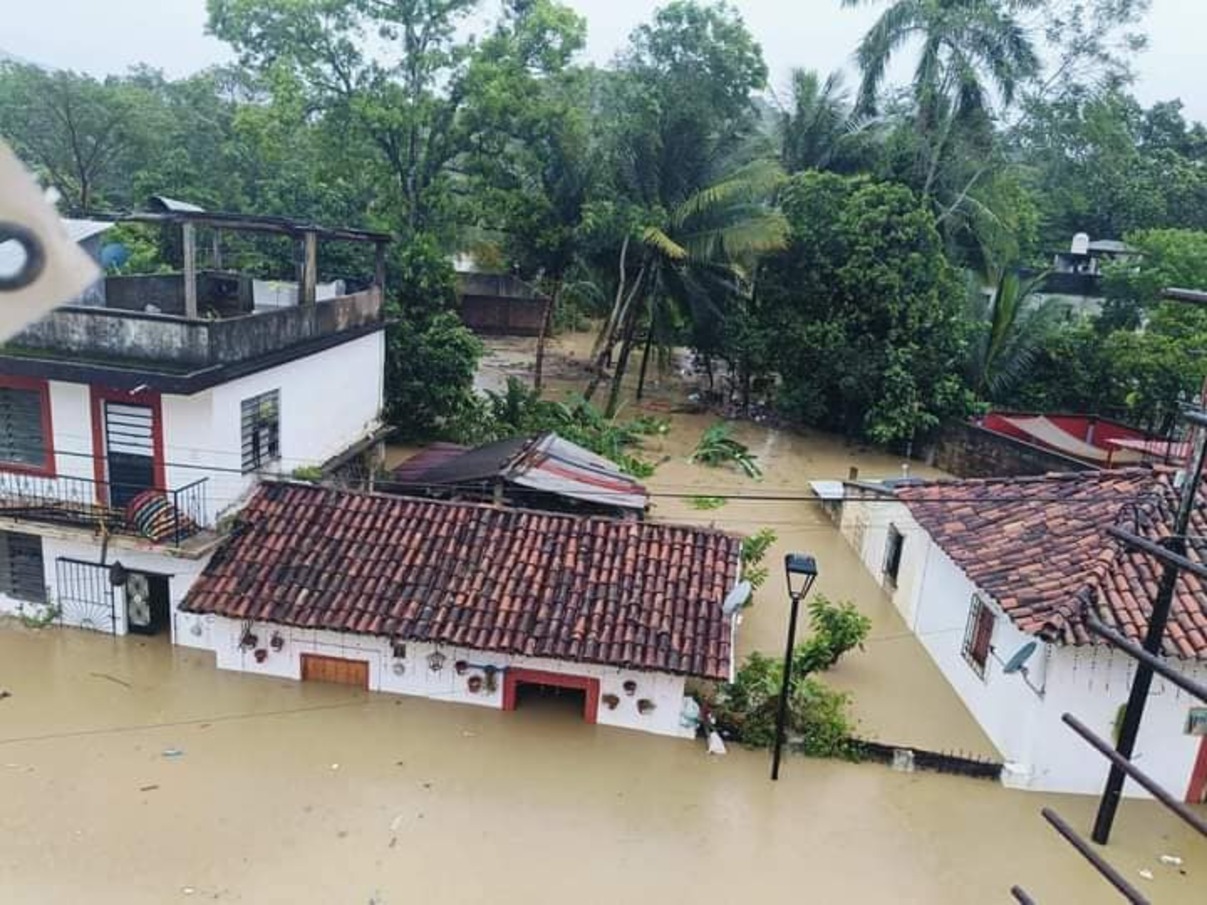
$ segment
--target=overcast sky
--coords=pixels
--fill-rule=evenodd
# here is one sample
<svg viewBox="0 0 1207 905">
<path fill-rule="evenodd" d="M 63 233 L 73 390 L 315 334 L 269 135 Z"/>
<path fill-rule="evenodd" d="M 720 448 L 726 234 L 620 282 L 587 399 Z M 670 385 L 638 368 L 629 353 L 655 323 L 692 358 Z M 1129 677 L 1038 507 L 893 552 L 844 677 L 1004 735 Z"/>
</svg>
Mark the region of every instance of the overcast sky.
<svg viewBox="0 0 1207 905">
<path fill-rule="evenodd" d="M 204 33 L 205 0 L 0 0 L 0 49 L 35 63 L 99 74 L 121 72 L 134 63 L 145 62 L 177 77 L 231 57 L 226 46 Z M 851 55 L 859 37 L 880 12 L 881 3 L 855 9 L 842 9 L 838 0 L 734 0 L 752 32 L 763 47 L 775 85 L 782 85 L 788 69 L 801 65 L 824 71 L 850 66 Z M 1207 27 L 1207 4 L 1200 0 L 1154 0 L 1147 24 L 1151 47 L 1137 63 L 1140 79 L 1135 91 L 1145 103 L 1180 97 L 1193 118 L 1207 121 L 1207 82 L 1201 78 L 1203 29 Z M 588 57 L 600 63 L 610 59 L 636 24 L 648 18 L 656 3 L 651 0 L 563 0 L 586 16 L 589 24 Z M 496 8 L 495 0 L 483 0 L 484 9 Z"/>
</svg>

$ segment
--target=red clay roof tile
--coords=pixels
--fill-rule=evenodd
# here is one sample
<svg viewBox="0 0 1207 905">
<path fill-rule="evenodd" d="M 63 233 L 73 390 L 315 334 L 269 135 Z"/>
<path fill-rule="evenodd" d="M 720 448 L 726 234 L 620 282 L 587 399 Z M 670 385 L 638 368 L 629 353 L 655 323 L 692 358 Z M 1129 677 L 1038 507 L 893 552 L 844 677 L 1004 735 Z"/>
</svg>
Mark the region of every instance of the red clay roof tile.
<svg viewBox="0 0 1207 905">
<path fill-rule="evenodd" d="M 1143 640 L 1161 567 L 1144 554 L 1131 551 L 1105 533 L 1107 526 L 1125 527 L 1153 540 L 1170 535 L 1177 498 L 1167 472 L 1144 468 L 1124 469 L 1030 477 L 932 482 L 901 487 L 896 492 L 920 524 L 980 589 L 991 595 L 1021 629 L 1078 645 L 1094 641 L 1079 620 L 1079 594 L 1093 600 L 1100 618 L 1134 640 Z M 1207 660 L 1207 635 L 1196 627 L 1207 624 L 1207 582 L 1185 572 L 1179 583 L 1165 643 L 1166 655 Z M 1192 519 L 1191 538 L 1207 538 L 1207 493 L 1201 495 Z M 1207 563 L 1207 549 L 1198 541 L 1190 543 L 1189 558 Z"/>
<path fill-rule="evenodd" d="M 545 514 L 489 506 L 357 493 L 289 483 L 264 483 L 240 515 L 240 526 L 215 554 L 181 607 L 184 611 L 464 646 L 468 648 L 728 679 L 733 653 L 730 618 L 721 613 L 721 603 L 737 579 L 740 539 L 719 532 L 677 525 Z"/>
</svg>

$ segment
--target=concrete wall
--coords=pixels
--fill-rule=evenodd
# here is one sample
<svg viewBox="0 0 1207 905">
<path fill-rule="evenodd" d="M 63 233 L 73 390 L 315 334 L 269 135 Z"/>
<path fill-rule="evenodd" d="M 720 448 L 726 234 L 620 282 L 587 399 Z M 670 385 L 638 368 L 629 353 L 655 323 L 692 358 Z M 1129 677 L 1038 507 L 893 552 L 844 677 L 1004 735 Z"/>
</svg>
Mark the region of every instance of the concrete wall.
<svg viewBox="0 0 1207 905">
<path fill-rule="evenodd" d="M 144 312 L 150 308 L 161 313 L 179 316 L 185 316 L 184 279 L 182 273 L 169 273 L 106 277 L 104 287 L 104 303 L 107 308 L 129 311 Z M 230 316 L 241 313 L 249 313 L 252 309 L 251 279 L 234 272 L 202 270 L 197 273 L 197 296 L 199 313 L 204 316 L 211 311 L 218 316 Z"/>
<path fill-rule="evenodd" d="M 257 662 L 254 651 L 239 648 L 244 624 L 236 620 L 177 612 L 174 635 L 181 645 L 215 650 L 218 668 L 296 680 L 301 678 L 301 654 L 310 653 L 368 662 L 370 690 L 427 697 L 451 702 L 498 708 L 503 705 L 503 674 L 499 674 L 494 691 L 469 692 L 468 681 L 471 676 L 483 676 L 482 667 L 534 669 L 571 676 L 597 678 L 600 682 L 599 724 L 644 731 L 667 736 L 691 737 L 694 733 L 680 726 L 685 681 L 681 676 L 535 658 L 519 657 L 406 641 L 406 658 L 395 658 L 387 638 L 294 628 L 258 622 L 250 623 L 250 630 L 257 638 L 257 647 L 266 651 L 264 662 Z M 434 673 L 426 659 L 437 648 L 446 657 L 442 670 Z M 637 700 L 652 700 L 656 707 L 646 714 L 638 713 Z M 621 699 L 615 709 L 609 709 L 601 699 L 611 693 Z M 269 640 L 278 632 L 284 641 L 281 651 L 273 651 Z M 622 686 L 630 679 L 638 684 L 634 695 L 627 695 Z M 454 665 L 462 659 L 472 666 L 459 676 Z"/>
<path fill-rule="evenodd" d="M 991 641 L 993 651 L 981 677 L 964 658 L 962 648 L 976 586 L 910 517 L 906 506 L 893 500 L 848 499 L 844 501 L 841 529 L 872 575 L 880 576 L 887 525 L 894 524 L 905 534 L 898 584 L 892 598 L 911 629 L 1007 763 L 1002 781 L 1012 786 L 1043 791 L 1094 794 L 1100 792 L 1108 769 L 1106 762 L 1060 720 L 1069 711 L 1104 738 L 1113 739 L 1113 725 L 1120 705 L 1126 701 L 1134 666 L 1129 658 L 1101 645 L 1074 648 L 1042 643 L 1027 664 L 1028 676 L 1003 674 L 1001 665 L 1026 643 L 1036 639 L 1020 631 L 986 594 L 981 596 L 997 614 Z M 1183 734 L 1189 708 L 1198 702 L 1158 677 L 1154 685 L 1135 755 L 1135 762 L 1179 796 L 1186 792 L 1201 739 Z M 1207 681 L 1207 663 L 1181 662 L 1184 673 Z M 1148 795 L 1130 782 L 1125 790 L 1127 795 Z"/>
<path fill-rule="evenodd" d="M 1034 445 L 998 434 L 965 422 L 952 422 L 943 427 L 926 459 L 934 466 L 961 478 L 972 478 L 1040 475 L 1052 472 L 1067 472 L 1093 470 L 1093 466 Z"/>
<path fill-rule="evenodd" d="M 92 307 L 61 307 L 17 334 L 9 342 L 15 347 L 106 360 L 164 362 L 183 368 L 248 361 L 301 343 L 380 321 L 381 296 L 378 289 L 370 290 L 309 306 L 282 309 L 220 320 L 190 320 L 180 317 Z"/>
</svg>

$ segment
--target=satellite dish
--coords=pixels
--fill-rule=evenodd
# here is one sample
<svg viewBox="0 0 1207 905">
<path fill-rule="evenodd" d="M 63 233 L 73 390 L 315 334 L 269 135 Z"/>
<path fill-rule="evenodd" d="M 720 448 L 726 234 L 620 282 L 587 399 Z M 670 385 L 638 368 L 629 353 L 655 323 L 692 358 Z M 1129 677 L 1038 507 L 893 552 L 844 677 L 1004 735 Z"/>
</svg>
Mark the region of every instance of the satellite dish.
<svg viewBox="0 0 1207 905">
<path fill-rule="evenodd" d="M 1003 674 L 1013 674 L 1022 671 L 1025 665 L 1035 652 L 1039 643 L 1033 640 L 1026 643 L 1006 662 L 1003 668 Z"/>
<path fill-rule="evenodd" d="M 124 244 L 115 242 L 107 244 L 101 248 L 99 262 L 102 268 L 119 268 L 125 265 L 130 257 L 130 252 Z"/>
<path fill-rule="evenodd" d="M 731 615 L 739 609 L 749 600 L 753 590 L 751 583 L 746 580 L 742 580 L 729 592 L 722 605 L 722 610 L 725 615 Z"/>
</svg>

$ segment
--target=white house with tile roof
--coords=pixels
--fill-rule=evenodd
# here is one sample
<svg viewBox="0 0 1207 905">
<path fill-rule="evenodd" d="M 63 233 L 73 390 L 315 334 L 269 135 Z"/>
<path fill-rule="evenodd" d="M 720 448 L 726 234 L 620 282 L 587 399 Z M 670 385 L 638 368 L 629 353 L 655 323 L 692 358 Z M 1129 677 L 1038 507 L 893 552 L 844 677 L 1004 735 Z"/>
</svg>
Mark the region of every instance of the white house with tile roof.
<svg viewBox="0 0 1207 905">
<path fill-rule="evenodd" d="M 1041 791 L 1095 794 L 1102 790 L 1109 764 L 1061 720 L 1069 712 L 1101 737 L 1111 741 L 1136 668 L 1133 660 L 1090 635 L 1079 611 L 1079 594 L 1093 598 L 1097 617 L 1135 641 L 1142 637 L 1157 576 L 1151 561 L 1125 550 L 1102 529 L 1120 522 L 1151 537 L 1163 536 L 1172 492 L 1167 476 L 1144 468 L 1037 477 L 913 483 L 899 486 L 847 483 L 837 515 L 842 532 L 1005 760 L 1004 784 Z M 1207 800 L 1207 705 L 1158 676 L 1154 681 L 1133 762 L 1175 794 L 1193 803 Z M 1164 653 L 1183 674 L 1207 682 L 1207 592 L 1192 575 L 1181 582 Z M 1196 534 L 1207 534 L 1207 509 L 1199 507 Z M 1124 794 L 1146 796 L 1145 791 L 1129 781 Z M 1015 657 L 1024 660 L 1022 668 L 1011 672 L 1005 666 Z"/>
</svg>

